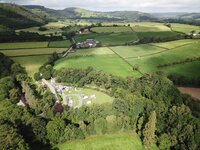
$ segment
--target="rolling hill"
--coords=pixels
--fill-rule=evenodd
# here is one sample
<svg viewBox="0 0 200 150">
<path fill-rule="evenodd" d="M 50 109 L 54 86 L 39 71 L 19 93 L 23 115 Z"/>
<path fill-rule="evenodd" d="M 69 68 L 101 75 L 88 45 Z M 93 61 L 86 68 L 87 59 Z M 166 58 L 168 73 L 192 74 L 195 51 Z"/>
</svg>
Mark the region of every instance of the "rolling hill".
<svg viewBox="0 0 200 150">
<path fill-rule="evenodd" d="M 20 28 L 28 27 L 45 24 L 45 20 L 41 17 L 35 14 L 21 6 L 15 4 L 1 3 L 0 4 L 0 15 L 1 25 L 6 26 L 4 27 L 15 28 L 13 29 Z"/>
<path fill-rule="evenodd" d="M 101 21 L 105 20 L 109 20 L 116 21 L 114 20 L 131 21 L 152 21 L 157 20 L 156 17 L 153 16 L 147 13 L 140 12 L 136 11 L 121 11 L 105 12 L 93 11 L 85 9 L 73 7 L 68 8 L 61 10 L 57 10 L 46 8 L 42 6 L 32 5 L 23 6 L 35 13 L 40 13 L 38 12 L 45 14 L 51 18 L 62 19 L 78 19 L 97 20 Z"/>
</svg>

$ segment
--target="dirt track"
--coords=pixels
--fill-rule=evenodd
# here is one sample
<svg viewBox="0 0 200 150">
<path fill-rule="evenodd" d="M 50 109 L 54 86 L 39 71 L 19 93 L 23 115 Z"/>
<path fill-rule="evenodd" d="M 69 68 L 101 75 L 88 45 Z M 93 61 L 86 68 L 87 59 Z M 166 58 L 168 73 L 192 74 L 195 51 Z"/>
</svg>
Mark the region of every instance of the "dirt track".
<svg viewBox="0 0 200 150">
<path fill-rule="evenodd" d="M 194 98 L 200 100 L 200 88 L 196 88 L 186 87 L 178 87 L 179 91 L 183 94 L 188 94 L 192 96 Z"/>
</svg>

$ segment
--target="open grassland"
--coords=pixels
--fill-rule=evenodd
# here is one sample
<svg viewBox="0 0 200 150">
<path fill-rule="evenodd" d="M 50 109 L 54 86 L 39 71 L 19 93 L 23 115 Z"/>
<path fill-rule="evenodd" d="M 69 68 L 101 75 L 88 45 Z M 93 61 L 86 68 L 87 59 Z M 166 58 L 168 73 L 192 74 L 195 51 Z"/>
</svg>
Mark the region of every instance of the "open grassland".
<svg viewBox="0 0 200 150">
<path fill-rule="evenodd" d="M 42 56 L 34 56 L 18 57 L 12 57 L 12 59 L 16 62 L 20 64 L 24 67 L 26 68 L 26 70 L 31 77 L 35 76 L 34 75 L 34 73 L 36 73 L 40 67 L 41 66 L 46 62 L 47 62 L 49 56 L 48 55 L 44 55 Z"/>
<path fill-rule="evenodd" d="M 200 26 L 189 25 L 183 24 L 172 23 L 171 26 L 172 30 L 179 32 L 188 33 L 190 33 L 192 31 L 200 32 Z"/>
<path fill-rule="evenodd" d="M 71 92 L 67 94 L 83 94 L 88 96 L 89 98 L 91 95 L 95 95 L 97 97 L 92 99 L 83 100 L 83 102 L 85 105 L 88 100 L 92 102 L 91 104 L 101 104 L 108 103 L 112 103 L 114 98 L 113 98 L 106 94 L 102 92 L 91 89 L 83 88 L 85 89 L 75 90 L 77 91 L 73 90 L 75 91 L 69 91 Z"/>
<path fill-rule="evenodd" d="M 169 31 L 164 31 L 160 32 L 137 32 L 137 34 L 139 38 L 139 39 L 148 38 L 154 37 L 155 38 L 163 38 L 174 37 L 182 35 L 180 34 L 175 32 Z"/>
<path fill-rule="evenodd" d="M 36 48 L 44 48 L 48 46 L 48 42 L 17 42 L 13 43 L 0 43 L 0 48 L 1 50 L 12 49 L 21 49 Z"/>
<path fill-rule="evenodd" d="M 86 68 L 90 66 L 96 69 L 97 70 L 101 70 L 107 73 L 110 73 L 119 76 L 123 77 L 130 76 L 138 77 L 141 76 L 138 72 L 132 70 L 132 67 L 126 62 L 118 56 L 116 54 L 112 54 L 112 52 L 110 49 L 106 48 L 105 49 L 101 48 L 97 48 L 95 49 L 89 49 L 85 52 L 82 52 L 85 50 L 80 50 L 75 53 L 68 55 L 68 57 L 58 60 L 55 64 L 55 69 L 59 69 L 63 67 L 66 68 Z M 92 51 L 88 53 L 87 54 L 88 51 Z M 95 51 L 97 52 L 95 55 Z M 106 54 L 101 54 L 104 53 Z"/>
<path fill-rule="evenodd" d="M 136 34 L 133 32 L 125 32 L 121 33 L 100 33 L 98 34 L 94 33 L 82 35 L 78 35 L 76 36 L 76 40 L 80 42 L 83 41 L 85 41 L 87 39 L 93 39 L 97 40 L 101 42 L 103 46 L 109 46 L 120 45 L 124 45 L 128 42 L 135 41 L 138 39 Z"/>
<path fill-rule="evenodd" d="M 67 49 L 65 48 L 38 48 L 36 49 L 25 49 L 9 50 L 0 50 L 0 52 L 4 53 L 5 55 L 13 57 L 16 56 L 24 56 L 39 55 L 43 55 L 52 54 L 54 52 L 61 53 Z"/>
<path fill-rule="evenodd" d="M 200 42 L 200 40 L 193 40 L 187 39 L 185 40 L 178 40 L 169 42 L 155 43 L 151 44 L 153 45 L 165 48 L 170 49 L 175 48 L 181 46 L 182 46 L 193 43 Z"/>
<path fill-rule="evenodd" d="M 145 149 L 142 145 L 141 141 L 137 135 L 136 134 L 124 133 L 120 133 L 116 134 L 112 134 L 108 135 L 96 136 L 90 137 L 84 140 L 79 140 L 65 143 L 57 145 L 57 147 L 61 150 L 145 150 Z"/>
<path fill-rule="evenodd" d="M 137 58 L 147 55 L 156 53 L 161 52 L 167 50 L 159 47 L 153 46 L 152 46 L 148 44 L 141 44 L 143 45 L 129 46 L 123 46 L 111 47 L 112 50 L 116 53 L 122 57 L 126 59 L 127 58 Z"/>
<path fill-rule="evenodd" d="M 138 65 L 140 69 L 140 71 L 144 73 L 148 73 L 158 71 L 160 70 L 157 66 L 161 64 L 171 63 L 174 62 L 178 61 L 182 61 L 188 58 L 199 57 L 200 55 L 200 51 L 199 46 L 200 48 L 200 43 L 194 43 L 180 47 L 175 48 L 162 53 L 158 53 L 156 54 L 138 58 L 127 58 L 126 60 L 133 65 Z M 188 77 L 193 77 L 198 76 L 200 75 L 199 72 L 200 69 L 198 64 L 200 63 L 198 62 L 191 62 L 193 63 L 188 63 L 181 65 L 176 65 L 164 68 L 161 70 L 167 73 L 175 73 Z"/>
<path fill-rule="evenodd" d="M 93 32 L 101 33 L 105 33 L 118 32 L 133 32 L 131 28 L 126 26 L 122 26 L 118 27 L 95 27 L 91 29 Z"/>
<path fill-rule="evenodd" d="M 69 40 L 65 40 L 61 41 L 53 41 L 49 42 L 49 43 L 48 47 L 53 48 L 65 48 L 70 47 L 71 43 Z"/>
</svg>

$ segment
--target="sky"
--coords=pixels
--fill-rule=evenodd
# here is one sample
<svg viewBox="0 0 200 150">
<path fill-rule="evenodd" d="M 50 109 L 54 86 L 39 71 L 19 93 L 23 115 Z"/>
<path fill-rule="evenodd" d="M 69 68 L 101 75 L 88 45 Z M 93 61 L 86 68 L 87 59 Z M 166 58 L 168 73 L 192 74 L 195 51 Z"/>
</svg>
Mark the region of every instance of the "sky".
<svg viewBox="0 0 200 150">
<path fill-rule="evenodd" d="M 23 5 L 42 5 L 49 8 L 59 9 L 63 9 L 69 7 L 79 7 L 88 9 L 92 10 L 101 11 L 128 10 L 147 12 L 200 12 L 200 0 L 0 0 L 0 2 L 10 2 Z"/>
</svg>

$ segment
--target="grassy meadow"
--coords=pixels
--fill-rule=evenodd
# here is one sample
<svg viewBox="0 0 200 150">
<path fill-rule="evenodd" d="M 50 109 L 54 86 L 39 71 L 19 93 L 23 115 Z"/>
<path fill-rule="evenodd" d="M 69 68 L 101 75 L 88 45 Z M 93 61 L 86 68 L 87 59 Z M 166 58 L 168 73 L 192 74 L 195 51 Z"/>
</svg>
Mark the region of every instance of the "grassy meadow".
<svg viewBox="0 0 200 150">
<path fill-rule="evenodd" d="M 18 63 L 22 65 L 22 66 L 26 68 L 26 70 L 31 77 L 35 76 L 34 75 L 34 73 L 36 73 L 40 67 L 41 66 L 46 62 L 47 62 L 49 55 L 43 55 L 39 56 L 34 56 L 18 57 L 12 57 L 13 60 Z"/>
<path fill-rule="evenodd" d="M 45 55 L 52 54 L 54 52 L 61 53 L 67 49 L 65 48 L 39 48 L 35 49 L 21 49 L 5 50 L 0 50 L 0 52 L 4 53 L 5 55 L 13 57 L 26 56 L 41 55 Z"/>
<path fill-rule="evenodd" d="M 184 24 L 172 23 L 171 26 L 172 30 L 179 32 L 186 33 L 190 33 L 192 31 L 200 32 L 200 27 L 198 26 Z"/>
<path fill-rule="evenodd" d="M 94 27 L 91 29 L 93 32 L 100 33 L 104 33 L 119 32 L 133 32 L 131 28 L 126 26 L 121 26 L 117 27 Z"/>
<path fill-rule="evenodd" d="M 132 70 L 132 67 L 126 62 L 117 55 L 113 53 L 110 49 L 106 48 L 93 48 L 95 49 L 79 50 L 75 53 L 70 54 L 67 58 L 62 58 L 55 63 L 55 69 L 58 69 L 64 67 L 72 68 L 70 67 L 79 68 L 86 68 L 90 66 L 94 67 L 95 69 L 104 71 L 104 72 L 113 74 L 119 76 L 123 77 L 130 76 L 138 77 L 141 76 L 138 72 Z"/>
<path fill-rule="evenodd" d="M 0 43 L 0 50 L 13 49 L 21 49 L 36 48 L 44 48 L 48 47 L 48 42 L 14 42 L 12 43 Z"/>
<path fill-rule="evenodd" d="M 97 40 L 101 42 L 103 46 L 109 46 L 120 45 L 124 45 L 128 42 L 134 41 L 138 40 L 137 35 L 133 32 L 122 32 L 118 33 L 98 33 L 100 34 L 95 33 L 82 35 L 77 35 L 75 38 L 76 40 L 82 42 L 80 41 L 85 41 L 87 39 L 93 39 Z"/>
<path fill-rule="evenodd" d="M 66 48 L 70 47 L 71 43 L 69 40 L 64 40 L 60 41 L 50 41 L 48 47 L 53 48 Z"/>
<path fill-rule="evenodd" d="M 142 144 L 140 139 L 136 134 L 126 133 L 119 133 L 115 134 L 109 134 L 97 136 L 92 136 L 84 140 L 78 140 L 57 145 L 56 147 L 60 149 L 61 150 L 73 150 L 71 149 L 78 150 L 118 150 L 145 150 L 145 149 Z"/>
</svg>

